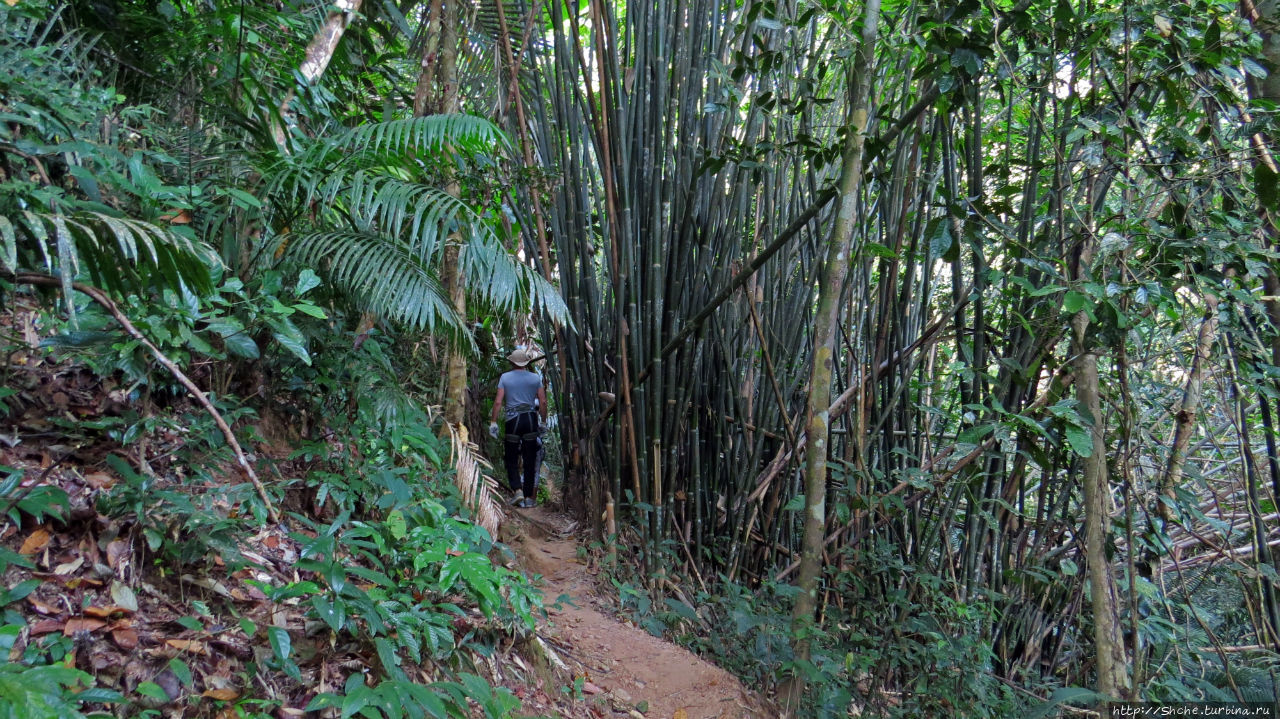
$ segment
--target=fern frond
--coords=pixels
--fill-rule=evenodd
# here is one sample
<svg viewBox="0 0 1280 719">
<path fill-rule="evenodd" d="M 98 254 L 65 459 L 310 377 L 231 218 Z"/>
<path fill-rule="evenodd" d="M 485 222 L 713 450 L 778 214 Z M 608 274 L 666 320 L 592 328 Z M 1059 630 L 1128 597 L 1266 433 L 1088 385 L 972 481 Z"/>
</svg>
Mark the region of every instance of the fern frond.
<svg viewBox="0 0 1280 719">
<path fill-rule="evenodd" d="M 382 236 L 350 232 L 321 232 L 285 236 L 289 257 L 326 275 L 333 284 L 347 291 L 367 310 L 417 329 L 431 331 L 440 327 L 465 335 L 464 325 L 436 280 L 424 265 L 402 245 Z"/>
<path fill-rule="evenodd" d="M 491 536 L 496 538 L 498 527 L 503 517 L 500 500 L 500 491 L 497 481 L 483 470 L 491 469 L 491 465 L 481 458 L 478 447 L 467 438 L 465 426 L 455 427 L 451 423 L 446 423 L 451 435 L 453 461 L 455 469 L 455 481 L 464 503 L 472 510 L 477 524 L 488 530 Z"/>
</svg>

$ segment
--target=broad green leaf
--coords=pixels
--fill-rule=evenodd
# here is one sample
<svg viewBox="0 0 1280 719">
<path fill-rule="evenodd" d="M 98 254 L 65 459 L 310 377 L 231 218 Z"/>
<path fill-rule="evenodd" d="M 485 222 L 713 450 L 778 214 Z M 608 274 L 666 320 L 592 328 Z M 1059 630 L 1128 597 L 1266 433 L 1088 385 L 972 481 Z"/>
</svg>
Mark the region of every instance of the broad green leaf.
<svg viewBox="0 0 1280 719">
<path fill-rule="evenodd" d="M 294 291 L 296 295 L 300 296 L 312 289 L 320 285 L 322 282 L 318 275 L 310 268 L 306 268 L 301 271 Z"/>
<path fill-rule="evenodd" d="M 172 700 L 161 686 L 153 682 L 147 681 L 141 683 L 137 686 L 136 691 L 144 696 L 166 703 Z"/>
<path fill-rule="evenodd" d="M 385 523 L 391 536 L 397 540 L 402 539 L 407 535 L 407 524 L 403 512 L 399 510 L 392 510 L 388 515 Z"/>
<path fill-rule="evenodd" d="M 193 686 L 193 679 L 191 670 L 187 663 L 176 657 L 170 660 L 168 664 L 169 668 L 183 685 L 189 687 Z"/>
<path fill-rule="evenodd" d="M 255 341 L 246 332 L 237 332 L 224 336 L 222 339 L 229 354 L 246 359 L 258 359 L 260 356 L 260 351 Z"/>
<path fill-rule="evenodd" d="M 1088 306 L 1089 300 L 1088 296 L 1076 291 L 1068 291 L 1063 295 L 1062 306 L 1064 311 L 1070 314 L 1074 314 L 1083 310 Z"/>
<path fill-rule="evenodd" d="M 326 319 L 327 315 L 324 310 L 310 303 L 297 303 L 290 306 L 297 311 L 319 319 Z"/>
<path fill-rule="evenodd" d="M 311 358 L 306 346 L 305 338 L 295 324 L 288 317 L 270 317 L 267 321 L 273 329 L 273 337 L 283 346 L 307 365 L 311 365 Z"/>
<path fill-rule="evenodd" d="M 407 679 L 404 673 L 399 666 L 400 660 L 395 648 L 387 638 L 379 637 L 375 639 L 375 646 L 379 660 L 388 676 L 394 679 Z"/>
<path fill-rule="evenodd" d="M 279 659 L 286 674 L 296 679 L 300 679 L 300 670 L 290 657 L 291 651 L 291 638 L 287 630 L 277 626 L 269 626 L 267 630 L 269 643 L 275 655 Z"/>
<path fill-rule="evenodd" d="M 1082 457 L 1087 458 L 1091 456 L 1093 452 L 1093 443 L 1091 431 L 1086 428 L 1072 424 L 1068 424 L 1065 429 L 1065 433 L 1068 445 L 1078 454 Z"/>
<path fill-rule="evenodd" d="M 334 632 L 340 631 L 345 625 L 345 606 L 341 599 L 331 602 L 324 597 L 318 595 L 311 598 L 311 603 L 317 614 Z"/>
</svg>

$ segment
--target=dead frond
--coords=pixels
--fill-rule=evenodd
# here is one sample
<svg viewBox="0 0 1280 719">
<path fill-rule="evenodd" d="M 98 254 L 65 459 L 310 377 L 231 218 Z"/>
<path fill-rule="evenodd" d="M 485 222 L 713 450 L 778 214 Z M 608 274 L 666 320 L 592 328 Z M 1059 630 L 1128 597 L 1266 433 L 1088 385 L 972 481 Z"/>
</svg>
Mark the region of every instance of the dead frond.
<svg viewBox="0 0 1280 719">
<path fill-rule="evenodd" d="M 465 505 L 473 511 L 476 523 L 488 530 L 491 536 L 496 538 L 498 527 L 503 517 L 500 488 L 497 481 L 485 471 L 491 469 L 491 465 L 481 457 L 477 446 L 468 439 L 466 426 L 457 427 L 447 422 L 452 442 L 452 459 L 455 470 L 455 481 Z"/>
</svg>

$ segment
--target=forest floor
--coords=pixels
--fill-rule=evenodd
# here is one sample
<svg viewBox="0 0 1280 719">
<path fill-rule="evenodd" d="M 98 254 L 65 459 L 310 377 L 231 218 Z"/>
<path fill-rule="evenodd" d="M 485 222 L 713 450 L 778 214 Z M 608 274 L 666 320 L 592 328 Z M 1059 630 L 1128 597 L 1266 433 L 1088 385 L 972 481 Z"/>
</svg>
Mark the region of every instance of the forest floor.
<svg viewBox="0 0 1280 719">
<path fill-rule="evenodd" d="M 614 716 L 628 715 L 648 719 L 751 719 L 775 716 L 755 694 L 745 689 L 735 676 L 683 649 L 621 619 L 609 610 L 607 600 L 597 594 L 596 570 L 583 559 L 572 533 L 576 523 L 544 506 L 508 514 L 508 522 L 515 525 L 505 537 L 529 576 L 540 575 L 550 621 L 538 631 L 546 644 L 581 680 L 579 688 L 583 700 L 612 710 Z"/>
</svg>

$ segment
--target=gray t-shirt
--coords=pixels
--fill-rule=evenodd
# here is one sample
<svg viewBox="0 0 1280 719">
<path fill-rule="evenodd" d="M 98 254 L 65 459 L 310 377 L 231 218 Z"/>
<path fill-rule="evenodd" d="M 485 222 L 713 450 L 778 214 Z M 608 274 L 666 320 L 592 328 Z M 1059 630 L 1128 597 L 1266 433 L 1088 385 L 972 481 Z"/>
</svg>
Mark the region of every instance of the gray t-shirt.
<svg viewBox="0 0 1280 719">
<path fill-rule="evenodd" d="M 498 387 L 504 390 L 504 415 L 506 419 L 511 419 L 521 413 L 535 410 L 537 402 L 538 392 L 542 385 L 542 378 L 537 373 L 522 369 L 505 372 L 500 378 Z"/>
</svg>

